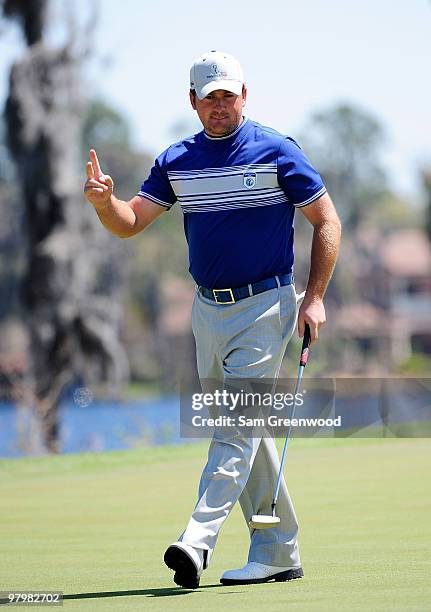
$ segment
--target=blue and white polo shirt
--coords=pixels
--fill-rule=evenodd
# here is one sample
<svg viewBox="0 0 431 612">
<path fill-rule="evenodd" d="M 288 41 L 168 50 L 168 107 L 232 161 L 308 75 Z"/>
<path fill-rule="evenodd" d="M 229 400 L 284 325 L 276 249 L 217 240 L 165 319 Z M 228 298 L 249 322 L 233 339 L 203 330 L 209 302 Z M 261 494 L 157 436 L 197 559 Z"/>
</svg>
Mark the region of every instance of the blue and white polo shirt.
<svg viewBox="0 0 431 612">
<path fill-rule="evenodd" d="M 239 287 L 267 278 L 291 272 L 293 268 L 294 218 L 295 208 L 305 206 L 324 194 L 326 190 L 321 178 L 294 140 L 249 119 L 245 119 L 238 128 L 227 137 L 211 138 L 203 131 L 171 146 L 157 158 L 149 176 L 138 193 L 152 201 L 169 209 L 178 200 L 184 214 L 184 229 L 189 248 L 189 270 L 197 284 L 209 288 Z"/>
</svg>

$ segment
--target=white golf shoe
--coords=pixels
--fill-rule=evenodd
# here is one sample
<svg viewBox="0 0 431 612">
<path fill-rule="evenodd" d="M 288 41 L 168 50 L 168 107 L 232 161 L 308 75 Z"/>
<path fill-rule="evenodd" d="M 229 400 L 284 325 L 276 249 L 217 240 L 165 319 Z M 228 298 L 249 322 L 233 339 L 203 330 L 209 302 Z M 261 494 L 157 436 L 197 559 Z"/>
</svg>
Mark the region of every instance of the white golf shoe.
<svg viewBox="0 0 431 612">
<path fill-rule="evenodd" d="M 271 581 L 276 581 L 278 582 L 287 581 L 303 577 L 303 571 L 301 567 L 295 568 L 289 568 L 265 565 L 257 562 L 248 562 L 243 568 L 239 569 L 229 570 L 224 573 L 220 580 L 221 583 L 226 585 L 263 583 Z"/>
<path fill-rule="evenodd" d="M 198 588 L 202 571 L 207 568 L 208 552 L 209 551 L 195 548 L 181 541 L 177 541 L 168 547 L 164 555 L 164 562 L 169 568 L 175 571 L 174 578 L 174 582 L 178 585 L 190 589 L 194 589 Z"/>
</svg>

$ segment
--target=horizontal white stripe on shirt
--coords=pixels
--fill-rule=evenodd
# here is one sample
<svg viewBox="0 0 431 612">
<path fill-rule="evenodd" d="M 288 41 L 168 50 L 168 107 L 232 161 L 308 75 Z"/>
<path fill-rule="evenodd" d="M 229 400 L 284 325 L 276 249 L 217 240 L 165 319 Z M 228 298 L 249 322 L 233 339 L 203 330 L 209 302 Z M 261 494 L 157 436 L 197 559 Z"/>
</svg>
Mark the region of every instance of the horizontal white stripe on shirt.
<svg viewBox="0 0 431 612">
<path fill-rule="evenodd" d="M 197 205 L 187 206 L 182 205 L 182 209 L 184 213 L 207 212 L 214 212 L 230 210 L 274 205 L 279 204 L 289 204 L 284 195 L 277 198 L 254 200 L 255 201 L 246 200 L 238 202 L 220 202 L 216 203 L 212 202 L 204 205 Z"/>
</svg>

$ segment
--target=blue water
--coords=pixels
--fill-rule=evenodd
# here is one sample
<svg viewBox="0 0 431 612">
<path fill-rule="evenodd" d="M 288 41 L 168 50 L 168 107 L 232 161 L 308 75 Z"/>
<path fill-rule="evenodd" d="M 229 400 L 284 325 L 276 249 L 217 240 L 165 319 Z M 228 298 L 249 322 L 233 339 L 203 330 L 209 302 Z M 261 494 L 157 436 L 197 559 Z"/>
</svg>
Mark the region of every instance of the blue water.
<svg viewBox="0 0 431 612">
<path fill-rule="evenodd" d="M 178 397 L 163 397 L 149 400 L 123 403 L 105 402 L 93 402 L 84 408 L 71 401 L 63 404 L 60 413 L 60 437 L 61 441 L 60 450 L 64 453 L 75 453 L 85 451 L 119 450 L 149 444 L 165 444 L 182 443 L 186 441 L 180 438 L 179 417 L 180 403 Z M 0 457 L 18 457 L 29 453 L 28 444 L 24 441 L 30 438 L 29 431 L 33 420 L 30 412 L 16 409 L 15 405 L 2 403 L 0 407 Z M 29 452 L 38 452 L 34 449 Z"/>
<path fill-rule="evenodd" d="M 180 436 L 180 396 L 164 397 L 125 403 L 94 401 L 86 388 L 78 388 L 71 400 L 63 402 L 60 412 L 60 452 L 65 453 L 93 452 L 125 449 L 140 446 L 194 442 L 196 438 L 186 437 L 194 434 L 193 430 Z M 312 382 L 307 379 L 307 401 L 301 409 L 301 416 L 342 415 L 342 427 L 333 435 L 361 435 L 361 429 L 371 426 L 378 429 L 372 435 L 395 435 L 419 437 L 431 437 L 431 383 L 429 379 L 386 380 L 386 396 L 381 394 L 379 380 L 338 379 L 336 396 L 333 391 L 333 381 L 315 381 L 316 391 L 312 387 Z M 30 411 L 25 411 L 10 404 L 0 403 L 0 457 L 16 457 L 28 454 L 37 454 L 43 451 L 43 446 L 31 432 L 35 430 L 35 420 Z M 295 431 L 295 435 L 310 436 L 328 435 L 326 430 L 313 427 Z M 212 428 L 198 432 L 199 438 L 212 436 Z M 409 429 L 399 430 L 399 423 L 415 425 Z M 183 413 L 183 423 L 187 423 L 191 416 L 190 411 Z M 288 430 L 281 428 L 277 435 L 284 437 Z M 187 399 L 185 406 L 192 406 Z M 366 430 L 362 435 L 369 435 Z"/>
</svg>

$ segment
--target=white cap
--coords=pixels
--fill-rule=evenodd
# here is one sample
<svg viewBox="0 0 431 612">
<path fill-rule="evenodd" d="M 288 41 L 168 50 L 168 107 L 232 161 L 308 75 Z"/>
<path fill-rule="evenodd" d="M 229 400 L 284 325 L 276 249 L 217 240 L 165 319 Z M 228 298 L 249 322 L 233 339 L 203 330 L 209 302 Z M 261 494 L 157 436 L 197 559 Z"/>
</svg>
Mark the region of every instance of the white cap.
<svg viewBox="0 0 431 612">
<path fill-rule="evenodd" d="M 197 59 L 192 66 L 190 72 L 190 89 L 194 89 L 198 98 L 203 100 L 210 92 L 220 89 L 229 91 L 237 95 L 241 94 L 244 81 L 243 71 L 238 61 L 231 55 L 223 52 L 215 51 L 211 51 L 204 54 Z"/>
</svg>

